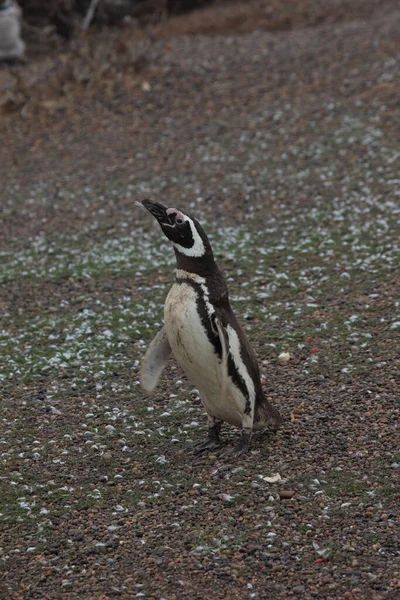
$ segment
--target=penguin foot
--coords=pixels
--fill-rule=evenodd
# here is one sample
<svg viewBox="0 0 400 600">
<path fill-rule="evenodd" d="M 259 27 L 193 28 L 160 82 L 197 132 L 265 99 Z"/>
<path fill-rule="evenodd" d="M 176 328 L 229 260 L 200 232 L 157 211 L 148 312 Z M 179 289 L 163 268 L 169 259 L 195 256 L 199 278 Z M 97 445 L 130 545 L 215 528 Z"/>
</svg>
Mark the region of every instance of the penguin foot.
<svg viewBox="0 0 400 600">
<path fill-rule="evenodd" d="M 239 456 L 249 452 L 250 448 L 250 444 L 252 435 L 252 430 L 247 428 L 243 429 L 239 440 L 237 444 L 232 448 L 224 453 L 224 456 Z"/>
<path fill-rule="evenodd" d="M 249 448 L 239 448 L 236 446 L 232 448 L 231 448 L 223 453 L 221 457 L 236 457 L 240 456 L 249 452 Z"/>
<path fill-rule="evenodd" d="M 220 437 L 220 433 L 222 422 L 210 416 L 211 421 L 208 430 L 208 435 L 207 439 L 197 443 L 191 446 L 190 449 L 196 454 L 201 452 L 205 450 L 213 450 L 218 448 L 221 446 Z"/>
<path fill-rule="evenodd" d="M 221 444 L 220 441 L 212 438 L 207 438 L 207 439 L 195 444 L 191 446 L 191 450 L 196 454 L 197 454 L 206 450 L 213 450 L 219 448 L 220 448 Z"/>
</svg>

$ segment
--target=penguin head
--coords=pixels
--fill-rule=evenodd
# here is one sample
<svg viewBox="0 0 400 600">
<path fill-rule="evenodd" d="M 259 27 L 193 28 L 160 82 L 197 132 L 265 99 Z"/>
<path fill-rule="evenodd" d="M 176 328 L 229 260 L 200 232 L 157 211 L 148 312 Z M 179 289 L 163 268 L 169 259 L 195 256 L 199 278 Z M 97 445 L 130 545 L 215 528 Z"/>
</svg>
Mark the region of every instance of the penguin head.
<svg viewBox="0 0 400 600">
<path fill-rule="evenodd" d="M 212 256 L 212 251 L 210 243 L 203 229 L 196 219 L 173 207 L 168 208 L 159 203 L 147 199 L 142 201 L 143 206 L 156 218 L 164 234 L 172 243 L 177 254 L 186 257 L 199 259 Z"/>
</svg>

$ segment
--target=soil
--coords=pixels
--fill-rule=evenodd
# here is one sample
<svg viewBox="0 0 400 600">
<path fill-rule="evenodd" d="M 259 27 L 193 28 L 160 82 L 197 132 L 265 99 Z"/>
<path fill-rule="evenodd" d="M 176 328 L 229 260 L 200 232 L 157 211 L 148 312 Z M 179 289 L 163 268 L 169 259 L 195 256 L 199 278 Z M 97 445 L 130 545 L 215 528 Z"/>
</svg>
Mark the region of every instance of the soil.
<svg viewBox="0 0 400 600">
<path fill-rule="evenodd" d="M 30 32 L 26 64 L 0 66 L 1 203 L 4 225 L 0 232 L 2 325 L 0 470 L 0 598 L 28 600 L 139 598 L 189 599 L 274 598 L 377 600 L 399 598 L 398 476 L 399 472 L 399 302 L 400 106 L 399 102 L 400 14 L 397 1 L 286 2 L 223 3 L 143 29 L 132 23 L 121 29 L 94 30 L 65 45 L 49 32 Z M 197 392 L 172 360 L 154 396 L 146 397 L 138 385 L 140 358 L 161 325 L 163 300 L 173 279 L 173 254 L 154 222 L 134 202 L 149 197 L 191 212 L 204 224 L 229 287 L 233 305 L 259 357 L 265 393 L 285 419 L 279 432 L 266 431 L 253 436 L 251 452 L 238 458 L 223 455 L 239 434 L 226 424 L 223 449 L 195 456 L 187 446 L 205 437 L 206 421 Z"/>
</svg>

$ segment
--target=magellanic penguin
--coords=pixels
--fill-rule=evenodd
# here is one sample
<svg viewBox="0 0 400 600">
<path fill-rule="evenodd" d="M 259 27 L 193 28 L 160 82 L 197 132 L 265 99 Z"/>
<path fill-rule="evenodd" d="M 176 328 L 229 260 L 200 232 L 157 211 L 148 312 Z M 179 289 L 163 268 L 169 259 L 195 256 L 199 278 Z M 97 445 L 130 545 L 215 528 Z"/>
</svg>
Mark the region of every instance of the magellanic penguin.
<svg viewBox="0 0 400 600">
<path fill-rule="evenodd" d="M 220 447 L 220 430 L 223 421 L 241 428 L 241 438 L 231 453 L 240 454 L 249 450 L 252 432 L 269 426 L 276 429 L 281 421 L 279 413 L 263 395 L 257 359 L 230 305 L 227 287 L 222 274 L 215 261 L 210 243 L 203 229 L 196 219 L 175 208 L 168 208 L 159 203 L 144 199 L 142 204 L 157 220 L 163 232 L 173 245 L 177 261 L 176 279 L 166 299 L 164 311 L 165 325 L 151 343 L 145 355 L 141 368 L 141 385 L 146 392 L 151 393 L 155 388 L 171 352 L 188 378 L 198 390 L 209 420 L 208 438 L 194 447 L 195 452 Z"/>
</svg>

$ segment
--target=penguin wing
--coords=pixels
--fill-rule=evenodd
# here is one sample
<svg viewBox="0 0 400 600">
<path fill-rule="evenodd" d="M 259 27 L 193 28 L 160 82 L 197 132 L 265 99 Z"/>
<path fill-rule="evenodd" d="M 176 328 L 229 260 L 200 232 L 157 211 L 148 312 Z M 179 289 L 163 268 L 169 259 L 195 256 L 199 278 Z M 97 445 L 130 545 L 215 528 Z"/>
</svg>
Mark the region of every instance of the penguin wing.
<svg viewBox="0 0 400 600">
<path fill-rule="evenodd" d="M 164 369 L 171 352 L 171 347 L 168 340 L 165 328 L 164 326 L 158 333 L 150 344 L 146 352 L 141 365 L 140 374 L 140 381 L 142 389 L 148 393 L 152 393 L 156 387 L 160 376 Z"/>
<path fill-rule="evenodd" d="M 253 402 L 257 402 L 263 396 L 257 359 L 244 331 L 240 325 L 234 313 L 229 305 L 223 305 L 216 308 L 215 318 L 219 320 L 222 326 L 227 348 L 227 372 L 235 384 L 249 400 L 253 397 Z"/>
<path fill-rule="evenodd" d="M 275 427 L 279 427 L 281 420 L 278 410 L 268 401 L 263 392 L 261 384 L 260 375 L 257 358 L 250 344 L 244 331 L 237 320 L 235 315 L 229 306 L 221 306 L 216 309 L 215 320 L 217 324 L 219 322 L 222 329 L 222 335 L 218 331 L 220 339 L 223 335 L 226 344 L 227 360 L 227 373 L 239 388 L 243 385 L 247 386 L 241 374 L 234 350 L 230 345 L 230 339 L 227 327 L 231 327 L 235 332 L 240 345 L 239 355 L 239 359 L 243 367 L 253 382 L 255 391 L 255 421 L 264 421 L 270 425 Z M 224 347 L 221 340 L 222 352 L 222 356 L 224 356 Z"/>
<path fill-rule="evenodd" d="M 235 315 L 230 306 L 220 306 L 216 308 L 215 315 L 215 322 L 219 324 L 218 332 L 223 352 L 224 346 L 222 337 L 225 339 L 226 351 L 229 359 L 229 354 L 233 354 L 233 349 L 229 346 L 231 346 L 230 338 L 228 328 L 234 331 L 237 337 L 240 347 L 240 358 L 249 374 L 255 382 L 259 382 L 259 370 L 256 356 L 250 344 L 244 331 L 237 320 Z"/>
</svg>

